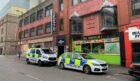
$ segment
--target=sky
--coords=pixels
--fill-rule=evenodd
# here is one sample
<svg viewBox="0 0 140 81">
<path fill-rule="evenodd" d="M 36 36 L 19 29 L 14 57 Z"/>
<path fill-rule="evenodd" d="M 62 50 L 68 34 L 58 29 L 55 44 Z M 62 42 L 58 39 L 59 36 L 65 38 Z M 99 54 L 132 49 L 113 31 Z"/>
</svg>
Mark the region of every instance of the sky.
<svg viewBox="0 0 140 81">
<path fill-rule="evenodd" d="M 4 7 L 9 0 L 0 0 L 0 10 Z"/>
</svg>

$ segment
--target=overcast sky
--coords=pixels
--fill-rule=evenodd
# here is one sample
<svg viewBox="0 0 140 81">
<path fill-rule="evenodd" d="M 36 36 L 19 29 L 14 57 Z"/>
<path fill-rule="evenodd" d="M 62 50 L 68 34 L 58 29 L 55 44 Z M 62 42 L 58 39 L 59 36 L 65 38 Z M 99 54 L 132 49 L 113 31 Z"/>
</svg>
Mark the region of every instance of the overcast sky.
<svg viewBox="0 0 140 81">
<path fill-rule="evenodd" d="M 3 7 L 3 6 L 10 0 L 0 0 L 0 11 Z"/>
</svg>

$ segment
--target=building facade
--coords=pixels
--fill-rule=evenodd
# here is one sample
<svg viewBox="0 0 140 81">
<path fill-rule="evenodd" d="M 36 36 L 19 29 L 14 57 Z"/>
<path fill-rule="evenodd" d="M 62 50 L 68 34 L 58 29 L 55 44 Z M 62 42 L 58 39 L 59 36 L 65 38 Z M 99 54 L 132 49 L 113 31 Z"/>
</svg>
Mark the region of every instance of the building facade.
<svg viewBox="0 0 140 81">
<path fill-rule="evenodd" d="M 0 20 L 0 55 L 11 55 L 16 54 L 16 49 L 17 49 L 16 45 L 17 45 L 16 37 L 16 33 L 15 33 L 18 29 L 18 17 L 12 14 L 8 14 L 4 17 L 2 17 L 4 18 Z"/>
<path fill-rule="evenodd" d="M 73 49 L 72 41 L 75 41 L 75 45 L 79 47 L 80 45 L 80 49 L 85 52 L 91 52 L 99 55 L 96 57 L 103 57 L 107 58 L 104 60 L 111 59 L 107 61 L 111 63 L 109 64 L 115 64 L 119 65 L 121 64 L 121 60 L 120 43 L 119 30 L 117 18 L 117 0 L 56 0 L 55 3 L 55 10 L 57 14 L 57 26 L 56 45 L 58 49 L 58 54 L 60 54 L 64 52 L 65 51 L 73 51 L 72 47 Z M 63 45 L 62 43 L 63 41 Z"/>
<path fill-rule="evenodd" d="M 54 37 L 51 31 L 51 22 L 53 7 L 53 0 L 46 0 L 46 1 L 29 10 L 18 18 L 20 18 L 18 33 L 19 40 L 18 38 L 19 43 L 18 41 L 19 48 L 21 47 L 20 51 L 24 52 L 27 51 L 28 48 L 34 47 L 38 48 L 37 47 L 47 48 L 51 48 L 53 47 L 53 43 Z"/>
<path fill-rule="evenodd" d="M 123 35 L 124 41 L 124 45 L 123 43 L 124 49 L 124 54 L 126 54 L 122 57 L 125 57 L 124 61 L 126 66 L 129 67 L 131 63 L 135 62 L 134 63 L 140 62 L 140 29 L 139 31 L 140 25 L 140 5 L 139 7 L 140 1 L 138 0 L 118 0 L 118 15 L 120 31 Z"/>
</svg>

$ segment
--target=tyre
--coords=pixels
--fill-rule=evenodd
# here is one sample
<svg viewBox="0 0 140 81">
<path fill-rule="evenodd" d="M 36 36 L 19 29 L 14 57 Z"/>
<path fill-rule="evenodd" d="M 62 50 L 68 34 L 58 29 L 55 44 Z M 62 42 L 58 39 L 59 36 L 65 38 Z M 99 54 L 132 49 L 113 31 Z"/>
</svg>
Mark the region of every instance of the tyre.
<svg viewBox="0 0 140 81">
<path fill-rule="evenodd" d="M 26 63 L 29 64 L 30 64 L 30 63 L 29 59 L 26 59 Z"/>
<path fill-rule="evenodd" d="M 43 64 L 43 63 L 40 59 L 38 62 L 39 67 L 40 66 L 44 65 Z"/>
<path fill-rule="evenodd" d="M 83 71 L 84 73 L 89 74 L 91 73 L 91 69 L 90 66 L 86 65 L 85 67 L 84 65 Z"/>
<path fill-rule="evenodd" d="M 64 63 L 61 62 L 59 65 L 60 70 L 61 69 L 64 69 L 65 68 Z"/>
</svg>

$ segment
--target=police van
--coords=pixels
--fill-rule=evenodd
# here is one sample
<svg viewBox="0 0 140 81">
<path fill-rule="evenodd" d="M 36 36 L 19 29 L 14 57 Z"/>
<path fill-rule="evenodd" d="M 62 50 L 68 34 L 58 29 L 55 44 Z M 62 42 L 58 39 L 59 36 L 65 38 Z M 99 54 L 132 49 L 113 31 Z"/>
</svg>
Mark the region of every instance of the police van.
<svg viewBox="0 0 140 81">
<path fill-rule="evenodd" d="M 99 73 L 104 73 L 108 71 L 108 66 L 106 62 L 98 59 L 93 58 L 90 54 L 78 53 L 70 53 L 68 52 L 63 54 L 59 57 L 58 62 L 58 64 L 59 68 L 63 69 L 66 68 L 78 70 L 82 71 L 87 74 L 92 73 L 90 72 Z"/>
<path fill-rule="evenodd" d="M 34 63 L 36 63 L 41 66 L 41 65 L 46 64 L 51 64 L 56 65 L 57 63 L 57 55 L 54 53 L 53 53 L 51 49 L 41 48 L 30 48 L 27 52 L 26 56 L 26 60 L 27 64 Z"/>
</svg>

